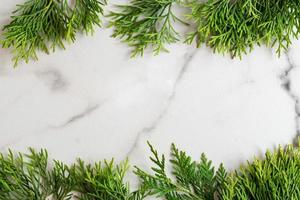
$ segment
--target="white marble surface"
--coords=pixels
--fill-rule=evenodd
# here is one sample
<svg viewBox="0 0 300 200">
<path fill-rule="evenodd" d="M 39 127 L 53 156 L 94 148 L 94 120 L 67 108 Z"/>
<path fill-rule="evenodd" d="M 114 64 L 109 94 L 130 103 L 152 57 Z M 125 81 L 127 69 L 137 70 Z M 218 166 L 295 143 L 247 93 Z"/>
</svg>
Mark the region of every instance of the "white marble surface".
<svg viewBox="0 0 300 200">
<path fill-rule="evenodd" d="M 299 41 L 295 41 L 287 54 L 278 59 L 273 51 L 260 46 L 242 60 L 233 60 L 226 56 L 215 55 L 206 46 L 196 50 L 193 46 L 178 44 L 170 45 L 171 52 L 154 57 L 147 53 L 144 58 L 129 59 L 129 47 L 110 37 L 111 30 L 98 29 L 93 37 L 78 37 L 76 44 L 67 46 L 67 51 L 58 51 L 48 56 L 41 54 L 39 61 L 13 69 L 8 50 L 0 49 L 0 143 L 1 151 L 10 148 L 23 151 L 29 146 L 48 149 L 52 157 L 71 163 L 78 157 L 91 161 L 114 157 L 120 161 L 128 156 L 132 163 L 145 166 L 149 153 L 146 143 L 148 139 L 160 152 L 168 153 L 170 145 L 173 142 L 197 159 L 203 151 L 217 164 L 222 160 L 228 169 L 236 168 L 240 163 L 278 144 L 286 144 L 291 142 L 300 130 L 298 120 L 299 115 L 300 75 Z M 0 0 L 0 23 L 7 22 L 15 4 L 21 0 L 8 1 Z"/>
</svg>

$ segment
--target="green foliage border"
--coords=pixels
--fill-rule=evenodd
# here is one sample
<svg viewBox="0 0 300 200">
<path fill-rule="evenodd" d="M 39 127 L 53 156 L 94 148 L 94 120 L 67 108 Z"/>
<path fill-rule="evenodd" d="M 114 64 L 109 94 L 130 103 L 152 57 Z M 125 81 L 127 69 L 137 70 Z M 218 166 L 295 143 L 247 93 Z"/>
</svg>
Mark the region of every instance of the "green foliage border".
<svg viewBox="0 0 300 200">
<path fill-rule="evenodd" d="M 205 1 L 199 0 L 131 0 L 128 4 L 116 5 L 114 10 L 105 16 L 103 7 L 107 4 L 106 0 L 75 0 L 74 7 L 70 6 L 66 0 L 25 0 L 24 4 L 18 5 L 12 16 L 11 22 L 4 27 L 0 42 L 4 48 L 12 48 L 13 60 L 16 67 L 20 60 L 27 62 L 31 59 L 38 60 L 37 51 L 49 53 L 49 49 L 64 48 L 64 41 L 75 42 L 77 32 L 88 34 L 93 33 L 95 25 L 101 27 L 102 17 L 109 17 L 109 27 L 113 27 L 112 37 L 118 38 L 132 47 L 132 57 L 139 55 L 143 56 L 145 49 L 151 48 L 155 56 L 162 51 L 168 51 L 166 46 L 179 41 L 183 39 L 187 44 L 196 43 L 197 47 L 203 44 L 213 49 L 214 52 L 240 58 L 253 50 L 255 46 L 265 45 L 269 47 L 274 47 L 279 56 L 288 50 L 293 40 L 299 38 L 300 28 L 300 0 L 209 0 Z M 178 32 L 175 27 L 176 23 L 193 26 L 194 30 L 185 35 Z M 173 11 L 173 7 L 186 7 L 189 12 L 177 16 Z"/>
<path fill-rule="evenodd" d="M 68 165 L 56 160 L 49 162 L 48 153 L 44 148 L 39 151 L 29 148 L 29 153 L 14 153 L 10 150 L 4 154 L 0 154 L 0 200 L 69 200 L 73 199 L 86 200 L 145 200 L 152 196 L 156 199 L 177 200 L 285 200 L 300 200 L 300 152 L 299 143 L 295 145 L 279 146 L 272 152 L 268 150 L 263 158 L 255 158 L 237 170 L 229 173 L 221 163 L 217 169 L 203 153 L 199 161 L 195 161 L 183 151 L 180 151 L 173 143 L 171 147 L 171 155 L 170 164 L 167 163 L 164 155 L 160 155 L 154 147 L 148 142 L 151 153 L 150 159 L 154 165 L 149 169 L 145 170 L 135 165 L 133 171 L 139 181 L 139 188 L 133 191 L 129 182 L 125 181 L 126 174 L 131 170 L 128 159 L 116 165 L 113 159 L 89 164 L 80 159 L 74 164 Z M 172 171 L 167 170 L 169 164 Z"/>
</svg>

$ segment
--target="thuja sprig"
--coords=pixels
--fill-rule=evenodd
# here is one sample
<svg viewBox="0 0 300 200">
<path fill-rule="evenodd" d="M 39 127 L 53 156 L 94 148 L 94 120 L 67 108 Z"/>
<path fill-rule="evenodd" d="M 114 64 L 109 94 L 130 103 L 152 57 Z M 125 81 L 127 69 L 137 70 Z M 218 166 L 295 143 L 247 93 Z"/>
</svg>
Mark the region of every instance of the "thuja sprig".
<svg viewBox="0 0 300 200">
<path fill-rule="evenodd" d="M 114 26 L 114 32 L 112 37 L 116 37 L 127 43 L 129 46 L 133 47 L 132 56 L 133 58 L 137 55 L 143 55 L 144 51 L 147 47 L 152 47 L 155 55 L 162 51 L 167 51 L 165 45 L 173 43 L 179 41 L 179 36 L 178 32 L 174 29 L 173 24 L 176 21 L 182 21 L 176 17 L 172 10 L 173 5 L 179 1 L 177 0 L 132 0 L 130 4 L 124 5 L 118 5 L 118 11 L 109 13 L 110 21 L 110 26 Z"/>
<path fill-rule="evenodd" d="M 49 169 L 48 156 L 47 151 L 43 150 L 37 153 L 34 149 L 30 149 L 30 153 L 25 155 L 20 153 L 18 154 L 13 154 L 11 150 L 7 155 L 0 154 L 0 199 L 3 200 L 13 199 L 34 200 L 40 200 L 45 199 L 52 196 L 54 200 L 61 200 L 69 198 L 69 193 L 71 189 L 68 190 L 68 186 L 70 186 L 72 182 L 66 182 L 67 178 L 66 171 L 68 171 L 68 167 L 57 163 L 53 171 L 49 173 Z M 67 185 L 63 184 L 67 183 Z"/>
<path fill-rule="evenodd" d="M 252 200 L 275 200 L 290 199 L 296 200 L 300 199 L 300 157 L 299 140 L 298 144 L 295 148 L 293 145 L 288 145 L 286 148 L 280 147 L 274 152 L 267 151 L 263 160 L 256 158 L 253 162 L 249 162 L 238 171 L 230 177 L 223 188 L 222 199 L 227 200 L 254 199 Z"/>
<path fill-rule="evenodd" d="M 285 199 L 298 200 L 300 196 L 300 151 L 298 142 L 297 146 L 288 145 L 286 148 L 280 147 L 273 152 L 267 151 L 264 158 L 250 161 L 239 170 L 229 175 L 221 164 L 216 172 L 209 160 L 202 154 L 200 161 L 193 161 L 192 158 L 172 145 L 170 165 L 172 169 L 169 174 L 167 163 L 164 155 L 159 155 L 156 149 L 149 144 L 152 155 L 150 158 L 154 165 L 150 173 L 136 166 L 134 171 L 140 181 L 140 186 L 137 191 L 131 192 L 129 183 L 124 180 L 129 168 L 128 160 L 118 165 L 113 160 L 87 164 L 79 159 L 77 163 L 70 166 L 58 161 L 49 162 L 47 150 L 36 151 L 30 148 L 28 154 L 8 152 L 8 154 L 0 154 L 0 200 L 43 200 L 47 199 L 58 200 L 69 200 L 73 199 L 84 200 L 144 200 L 148 197 L 155 197 L 155 199 L 178 200 L 239 200 L 243 199 L 264 200 L 280 200 Z"/>
<path fill-rule="evenodd" d="M 26 63 L 31 59 L 38 60 L 37 52 L 42 51 L 48 54 L 50 48 L 54 51 L 56 47 L 64 48 L 64 41 L 66 40 L 75 41 L 76 32 L 82 32 L 89 33 L 93 32 L 93 26 L 101 24 L 100 14 L 101 16 L 103 12 L 102 6 L 106 3 L 105 1 L 91 0 L 76 0 L 74 5 L 70 5 L 68 0 L 27 0 L 24 4 L 18 5 L 17 9 L 13 12 L 12 21 L 4 27 L 3 37 L 0 42 L 4 48 L 8 48 L 12 47 L 12 51 L 14 55 L 13 60 L 16 67 L 20 60 L 24 60 Z"/>
<path fill-rule="evenodd" d="M 76 180 L 75 165 L 69 166 L 60 161 L 54 160 L 53 162 L 53 166 L 48 167 L 48 173 L 49 179 L 48 184 L 50 185 L 51 189 L 51 196 L 52 200 L 70 200 L 74 196 L 73 193 L 76 190 L 74 189 L 76 186 L 78 181 Z"/>
<path fill-rule="evenodd" d="M 124 182 L 124 177 L 128 170 L 129 166 L 127 161 L 120 164 L 115 164 L 113 160 L 109 161 L 98 162 L 93 165 L 84 163 L 80 158 L 78 162 L 70 166 L 58 161 L 49 162 L 47 151 L 43 149 L 38 152 L 30 148 L 28 154 L 16 153 L 9 151 L 7 155 L 0 154 L 0 200 L 43 200 L 47 199 L 56 200 L 69 200 L 73 199 L 84 200 L 142 200 L 144 197 L 141 193 L 129 191 L 129 183 Z"/>
<path fill-rule="evenodd" d="M 66 38 L 70 39 L 74 42 L 76 38 L 76 31 L 84 32 L 84 33 L 88 34 L 92 34 L 94 31 L 94 26 L 96 25 L 100 27 L 102 26 L 102 21 L 100 17 L 98 16 L 103 16 L 104 13 L 103 6 L 107 4 L 107 0 L 101 0 L 103 1 L 95 0 L 75 0 L 75 7 L 70 9 L 66 1 L 65 4 L 66 10 L 68 10 L 68 17 Z"/>
<path fill-rule="evenodd" d="M 276 51 L 278 55 L 287 50 L 291 43 L 292 38 L 298 38 L 300 29 L 299 19 L 300 15 L 299 0 L 280 0 L 276 1 L 266 0 L 210 0 L 206 1 L 192 0 L 186 5 L 191 9 L 191 13 L 187 16 L 195 23 L 198 29 L 188 35 L 187 42 L 192 43 L 195 39 L 198 47 L 203 43 L 212 48 L 218 53 L 230 53 L 234 57 L 241 57 L 252 50 L 256 44 L 257 45 L 264 44 L 270 47 L 277 47 Z"/>
<path fill-rule="evenodd" d="M 178 199 L 193 200 L 212 200 L 215 198 L 220 196 L 220 190 L 225 183 L 227 173 L 221 164 L 219 168 L 216 172 L 210 160 L 209 162 L 203 153 L 199 162 L 193 161 L 191 157 L 184 152 L 177 149 L 173 143 L 171 150 L 172 159 L 170 161 L 172 165 L 172 172 L 175 177 L 175 181 L 167 175 L 165 156 L 159 156 L 158 153 L 150 143 L 149 144 L 152 155 L 151 160 L 155 166 L 151 168 L 154 173 L 150 174 L 137 167 L 135 173 L 141 179 L 141 186 L 140 191 L 146 191 L 151 196 L 162 197 L 168 200 Z"/>
<path fill-rule="evenodd" d="M 75 176 L 77 181 L 76 190 L 80 194 L 78 198 L 82 200 L 87 200 L 91 199 L 100 200 L 127 200 L 132 197 L 129 188 L 129 184 L 124 182 L 124 177 L 128 170 L 129 166 L 127 161 L 119 165 L 115 165 L 113 160 L 109 161 L 106 160 L 102 163 L 100 162 L 93 165 L 89 164 L 85 164 L 81 159 L 75 166 L 76 174 Z"/>
</svg>

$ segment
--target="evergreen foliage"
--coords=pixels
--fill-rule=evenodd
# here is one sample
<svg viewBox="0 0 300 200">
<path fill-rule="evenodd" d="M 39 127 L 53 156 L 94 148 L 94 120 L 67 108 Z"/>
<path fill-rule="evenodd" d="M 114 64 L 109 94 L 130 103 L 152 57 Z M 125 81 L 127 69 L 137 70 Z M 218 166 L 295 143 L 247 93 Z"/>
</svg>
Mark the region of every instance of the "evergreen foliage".
<svg viewBox="0 0 300 200">
<path fill-rule="evenodd" d="M 69 0 L 27 0 L 24 4 L 18 5 L 16 10 L 13 12 L 12 21 L 4 27 L 3 37 L 1 41 L 3 48 L 7 48 L 12 47 L 14 56 L 13 60 L 16 67 L 20 60 L 24 60 L 27 63 L 31 59 L 38 60 L 37 51 L 42 51 L 48 54 L 50 48 L 54 51 L 56 47 L 64 48 L 64 41 L 67 40 L 75 42 L 76 32 L 92 33 L 94 25 L 100 26 L 101 22 L 100 15 L 104 14 L 102 6 L 106 3 L 105 1 L 101 2 L 97 0 L 75 0 L 74 5 L 69 4 Z"/>
<path fill-rule="evenodd" d="M 242 167 L 240 171 L 237 172 L 229 178 L 223 191 L 223 200 L 238 200 L 242 199 L 261 200 L 284 200 L 282 199 L 296 200 L 300 200 L 300 155 L 299 144 L 296 148 L 289 144 L 286 148 L 280 147 L 273 153 L 269 151 L 266 152 L 264 161 L 256 158 L 253 162 L 248 162 L 248 164 Z"/>
<path fill-rule="evenodd" d="M 279 147 L 273 152 L 267 151 L 264 159 L 256 159 L 235 172 L 228 175 L 222 164 L 215 170 L 211 162 L 202 154 L 199 161 L 195 161 L 183 151 L 178 150 L 173 143 L 171 150 L 170 172 L 164 155 L 160 156 L 153 146 L 149 144 L 152 155 L 150 158 L 154 165 L 150 173 L 136 166 L 134 172 L 140 181 L 140 185 L 137 191 L 131 191 L 129 183 L 124 180 L 129 168 L 128 160 L 116 165 L 113 160 L 87 164 L 81 160 L 70 166 L 58 161 L 49 162 L 47 151 L 42 149 L 38 152 L 30 148 L 28 154 L 20 153 L 16 154 L 10 151 L 6 154 L 0 154 L 0 200 L 68 200 L 72 199 L 85 200 L 145 200 L 152 196 L 156 199 L 175 200 L 279 200 L 287 199 L 292 200 L 300 200 L 300 152 L 299 145 L 295 147 L 289 145 L 285 148 Z"/>
<path fill-rule="evenodd" d="M 199 0 L 192 0 L 186 5 L 191 9 L 191 13 L 187 17 L 197 24 L 197 30 L 196 30 L 188 35 L 187 42 L 190 43 L 196 39 L 197 47 L 204 43 L 219 53 L 230 53 L 234 57 L 240 57 L 253 49 L 255 45 L 265 44 L 269 47 L 276 46 L 278 55 L 287 50 L 291 44 L 292 38 L 298 38 L 300 29 L 300 0 L 294 0 L 213 0 L 204 1 Z"/>
<path fill-rule="evenodd" d="M 160 53 L 160 51 L 167 51 L 165 45 L 177 42 L 179 39 L 179 33 L 175 30 L 173 26 L 173 22 L 180 21 L 175 15 L 172 10 L 173 5 L 179 0 L 132 0 L 129 5 L 118 5 L 119 11 L 117 12 L 112 12 L 108 15 L 111 18 L 110 25 L 114 27 L 114 32 L 112 37 L 116 37 L 120 38 L 130 46 L 133 47 L 132 56 L 133 58 L 137 55 L 143 55 L 144 51 L 148 46 L 153 47 L 153 51 L 156 55 Z"/>
<path fill-rule="evenodd" d="M 167 45 L 178 42 L 182 39 L 189 44 L 196 42 L 197 47 L 205 44 L 217 53 L 226 54 L 240 58 L 253 50 L 255 46 L 264 45 L 275 48 L 278 56 L 288 50 L 294 38 L 298 38 L 300 30 L 300 0 L 192 0 L 132 0 L 121 5 L 117 5 L 115 11 L 111 11 L 108 15 L 109 21 L 109 27 L 113 27 L 112 37 L 118 38 L 132 47 L 132 57 L 143 55 L 146 49 L 150 48 L 155 55 L 167 50 Z M 77 32 L 82 32 L 88 34 L 92 33 L 95 26 L 101 26 L 103 12 L 103 6 L 107 3 L 106 0 L 74 0 L 72 5 L 68 0 L 26 0 L 24 4 L 18 5 L 10 23 L 4 26 L 2 38 L 0 42 L 4 48 L 12 48 L 15 66 L 23 59 L 26 63 L 31 59 L 38 59 L 37 52 L 41 51 L 48 53 L 58 47 L 64 48 L 65 41 L 75 42 Z M 188 25 L 192 23 L 196 29 L 185 36 L 176 29 L 178 23 Z M 189 11 L 183 14 L 175 14 L 174 7 L 187 7 Z M 186 16 L 184 20 L 180 19 L 177 15 Z"/>
<path fill-rule="evenodd" d="M 227 175 L 224 168 L 221 164 L 219 168 L 216 172 L 211 162 L 207 160 L 206 156 L 203 153 L 199 162 L 193 161 L 191 157 L 184 152 L 178 150 L 174 144 L 172 144 L 171 152 L 172 158 L 170 161 L 172 165 L 172 172 L 175 177 L 175 181 L 167 175 L 165 158 L 164 154 L 160 157 L 152 145 L 149 144 L 152 154 L 151 161 L 156 165 L 151 168 L 154 174 L 150 174 L 137 167 L 135 172 L 142 182 L 141 191 L 148 192 L 148 195 L 154 195 L 157 197 L 162 197 L 168 200 L 182 199 L 187 200 L 210 200 L 220 196 L 219 190 L 225 183 Z"/>
</svg>

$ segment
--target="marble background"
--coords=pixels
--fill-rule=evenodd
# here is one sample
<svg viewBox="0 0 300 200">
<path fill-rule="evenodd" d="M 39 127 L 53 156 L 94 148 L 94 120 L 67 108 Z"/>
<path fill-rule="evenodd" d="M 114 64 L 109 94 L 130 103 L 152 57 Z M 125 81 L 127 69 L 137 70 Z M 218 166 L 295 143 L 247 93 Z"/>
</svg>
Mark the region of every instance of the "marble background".
<svg viewBox="0 0 300 200">
<path fill-rule="evenodd" d="M 132 163 L 142 166 L 148 165 L 149 150 L 146 144 L 147 139 L 161 152 L 168 154 L 172 141 L 197 159 L 203 151 L 217 164 L 223 161 L 228 170 L 237 167 L 247 159 L 252 159 L 254 154 L 259 156 L 268 148 L 292 142 L 300 130 L 300 107 L 299 103 L 300 91 L 300 59 L 298 55 L 300 50 L 300 41 L 295 41 L 287 53 L 278 58 L 273 50 L 262 47 L 258 47 L 242 60 L 233 60 L 228 56 L 215 55 L 210 49 L 203 47 L 198 49 L 184 44 L 176 44 L 169 47 L 172 52 L 154 56 L 147 52 L 144 58 L 129 59 L 130 48 L 115 39 L 110 38 L 112 30 L 98 29 L 93 37 L 79 36 L 75 44 L 68 45 L 66 51 L 59 50 L 48 56 L 41 53 L 39 61 L 21 65 L 13 70 L 9 50 L 0 49 L 0 150 L 4 151 L 8 148 L 23 151 L 28 147 L 45 148 L 49 150 L 51 157 L 70 163 L 78 157 L 91 161 L 114 157 L 119 161 L 129 157 Z M 0 0 L 0 23 L 3 24 L 9 21 L 10 14 L 18 0 L 8 1 Z"/>
</svg>

